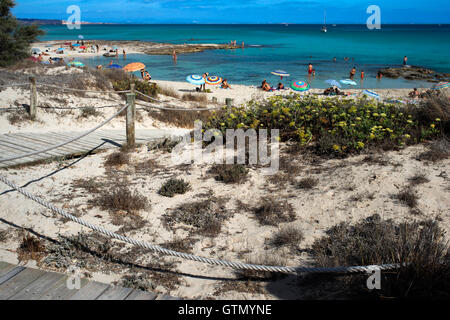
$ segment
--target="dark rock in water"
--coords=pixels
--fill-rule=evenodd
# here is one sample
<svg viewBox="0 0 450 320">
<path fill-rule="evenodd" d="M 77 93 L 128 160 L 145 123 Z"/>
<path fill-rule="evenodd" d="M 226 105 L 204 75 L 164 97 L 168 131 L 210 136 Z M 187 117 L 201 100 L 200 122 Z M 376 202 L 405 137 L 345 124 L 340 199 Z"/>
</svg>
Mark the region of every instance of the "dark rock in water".
<svg viewBox="0 0 450 320">
<path fill-rule="evenodd" d="M 379 70 L 384 77 L 396 79 L 400 77 L 409 80 L 422 80 L 430 82 L 438 82 L 450 79 L 450 74 L 446 73 L 438 73 L 433 70 L 417 66 L 403 66 L 405 67 L 393 68 L 387 68 Z"/>
</svg>

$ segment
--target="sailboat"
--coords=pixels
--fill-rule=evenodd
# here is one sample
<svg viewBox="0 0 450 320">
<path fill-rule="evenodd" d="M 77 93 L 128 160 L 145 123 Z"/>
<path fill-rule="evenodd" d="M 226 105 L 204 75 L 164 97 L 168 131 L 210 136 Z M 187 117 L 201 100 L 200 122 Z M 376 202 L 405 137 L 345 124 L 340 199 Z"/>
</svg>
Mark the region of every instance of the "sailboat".
<svg viewBox="0 0 450 320">
<path fill-rule="evenodd" d="M 324 16 L 324 24 L 321 30 L 321 32 L 327 33 L 325 32 L 327 32 L 326 21 L 326 11 L 325 9 Z"/>
</svg>

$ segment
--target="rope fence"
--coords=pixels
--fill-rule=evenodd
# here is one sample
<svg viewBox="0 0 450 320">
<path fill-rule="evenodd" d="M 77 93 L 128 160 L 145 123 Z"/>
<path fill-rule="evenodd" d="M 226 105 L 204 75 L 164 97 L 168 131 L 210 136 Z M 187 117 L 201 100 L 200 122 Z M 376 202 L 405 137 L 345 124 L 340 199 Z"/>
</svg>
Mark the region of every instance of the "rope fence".
<svg viewBox="0 0 450 320">
<path fill-rule="evenodd" d="M 350 273 L 371 272 L 375 270 L 390 270 L 400 268 L 399 264 L 390 264 L 374 266 L 326 267 L 303 267 L 273 266 L 257 265 L 203 257 L 167 249 L 153 244 L 123 236 L 74 216 L 62 209 L 57 207 L 43 199 L 25 190 L 0 174 L 0 181 L 19 192 L 19 193 L 52 211 L 78 224 L 114 239 L 164 255 L 171 256 L 216 266 L 222 266 L 237 270 L 247 270 L 282 273 Z M 131 90 L 121 91 L 114 91 L 114 93 L 127 93 L 127 104 L 113 115 L 95 127 L 84 133 L 76 137 L 61 143 L 39 150 L 13 157 L 0 159 L 0 163 L 11 161 L 43 153 L 45 153 L 71 143 L 88 135 L 102 127 L 111 121 L 121 113 L 126 110 L 126 125 L 127 143 L 130 147 L 135 145 L 135 135 L 134 124 L 136 105 L 135 100 L 136 96 L 133 84 Z M 34 78 L 30 78 L 30 84 L 17 84 L 8 86 L 30 86 L 31 92 L 31 101 L 30 110 L 36 110 L 36 82 Z M 176 107 L 174 108 L 166 108 L 142 103 L 143 106 L 170 111 L 201 111 L 216 110 L 220 108 L 207 108 L 189 109 Z M 137 93 L 158 103 L 165 103 L 154 98 L 139 92 Z M 43 86 L 49 86 L 64 90 L 65 88 L 44 84 L 40 84 Z M 78 89 L 68 89 L 74 91 L 81 91 Z M 116 106 L 104 106 L 104 108 L 109 107 L 118 107 Z"/>
<path fill-rule="evenodd" d="M 0 159 L 0 163 L 3 162 L 13 161 L 19 159 L 32 156 L 38 154 L 47 152 L 61 147 L 65 145 L 69 144 L 86 136 L 107 124 L 117 116 L 129 106 L 125 104 L 125 106 L 112 116 L 100 124 L 86 132 L 78 136 L 66 141 L 56 145 L 40 150 L 8 158 L 2 158 Z"/>
<path fill-rule="evenodd" d="M 164 102 L 152 97 L 137 91 L 137 94 L 156 102 L 168 105 L 168 106 L 172 106 L 174 108 L 168 108 L 152 105 L 145 104 L 144 102 L 140 101 L 138 103 L 144 106 L 161 110 L 170 111 L 204 111 L 219 110 L 220 108 L 221 107 L 207 108 L 197 108 L 193 109 L 183 108 L 179 108 L 179 106 L 174 105 L 170 103 Z"/>
<path fill-rule="evenodd" d="M 32 194 L 21 188 L 0 174 L 0 181 L 12 188 L 16 190 L 23 195 L 56 213 L 74 222 L 106 236 L 164 255 L 176 257 L 217 266 L 222 266 L 237 270 L 247 270 L 268 272 L 296 274 L 303 273 L 360 273 L 362 272 L 369 273 L 375 270 L 391 270 L 400 268 L 400 264 L 391 264 L 372 266 L 331 267 L 330 268 L 322 267 L 299 267 L 277 266 L 271 266 L 248 264 L 217 259 L 207 258 L 175 251 L 164 248 L 157 245 L 150 244 L 146 242 L 134 239 L 118 234 L 74 216 L 59 208 L 39 197 Z"/>
</svg>

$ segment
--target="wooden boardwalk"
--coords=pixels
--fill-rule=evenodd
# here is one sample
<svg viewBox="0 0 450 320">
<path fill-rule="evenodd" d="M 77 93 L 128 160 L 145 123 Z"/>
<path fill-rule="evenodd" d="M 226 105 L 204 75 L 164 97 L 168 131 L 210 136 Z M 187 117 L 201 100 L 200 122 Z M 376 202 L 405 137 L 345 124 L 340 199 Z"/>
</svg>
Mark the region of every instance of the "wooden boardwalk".
<svg viewBox="0 0 450 320">
<path fill-rule="evenodd" d="M 67 285 L 68 275 L 52 272 L 48 272 L 36 269 L 27 268 L 22 266 L 17 266 L 0 261 L 0 300 L 180 300 L 177 298 L 133 289 L 114 286 L 94 281 L 90 281 L 84 278 L 81 279 L 80 289 L 74 289 L 70 290 Z"/>
<path fill-rule="evenodd" d="M 122 130 L 98 130 L 80 139 L 62 147 L 43 153 L 11 161 L 4 162 L 0 162 L 0 167 L 7 167 L 41 161 L 58 157 L 65 157 L 82 155 L 91 152 L 97 152 L 101 150 L 115 147 L 119 147 L 126 142 L 126 134 L 124 129 Z M 50 132 L 48 133 L 22 133 L 0 134 L 0 159 L 13 157 L 44 149 L 71 139 L 82 134 L 84 132 Z M 136 132 L 136 143 L 140 144 L 180 135 L 168 130 L 152 129 L 138 129 Z"/>
</svg>

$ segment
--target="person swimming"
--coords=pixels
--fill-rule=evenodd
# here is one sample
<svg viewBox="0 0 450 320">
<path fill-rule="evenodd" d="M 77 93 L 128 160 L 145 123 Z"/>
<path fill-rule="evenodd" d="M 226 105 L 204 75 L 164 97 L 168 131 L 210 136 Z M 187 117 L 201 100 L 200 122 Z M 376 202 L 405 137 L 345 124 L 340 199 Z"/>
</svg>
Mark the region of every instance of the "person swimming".
<svg viewBox="0 0 450 320">
<path fill-rule="evenodd" d="M 310 76 L 313 72 L 313 65 L 310 63 L 309 62 L 308 69 L 308 73 Z"/>
</svg>

